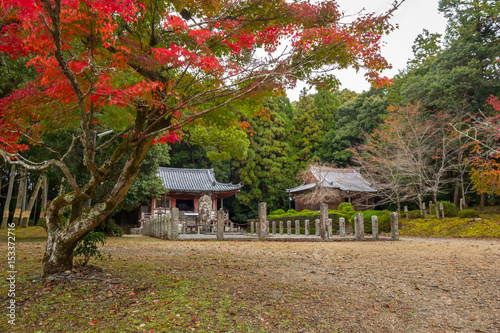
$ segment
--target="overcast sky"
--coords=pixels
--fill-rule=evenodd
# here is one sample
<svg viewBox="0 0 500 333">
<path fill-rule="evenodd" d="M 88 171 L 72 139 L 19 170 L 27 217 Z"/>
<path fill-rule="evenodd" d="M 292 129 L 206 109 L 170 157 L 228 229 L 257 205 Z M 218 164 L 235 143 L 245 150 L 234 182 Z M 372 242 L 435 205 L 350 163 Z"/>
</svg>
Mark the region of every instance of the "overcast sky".
<svg viewBox="0 0 500 333">
<path fill-rule="evenodd" d="M 392 20 L 392 24 L 398 24 L 399 28 L 383 39 L 386 43 L 382 50 L 382 55 L 392 64 L 393 68 L 382 73 L 389 77 L 393 77 L 400 70 L 405 68 L 408 59 L 412 58 L 412 46 L 416 37 L 425 29 L 432 33 L 439 33 L 444 34 L 446 25 L 446 21 L 442 14 L 437 11 L 438 0 L 406 0 L 394 14 Z M 337 0 L 341 10 L 348 14 L 354 14 L 365 8 L 367 12 L 373 12 L 380 13 L 385 11 L 390 8 L 393 1 L 389 0 Z M 337 76 L 342 84 L 340 89 L 346 88 L 355 91 L 359 93 L 369 89 L 370 85 L 364 78 L 363 73 L 357 73 L 353 70 L 342 70 Z M 306 85 L 300 84 L 293 90 L 286 91 L 288 96 L 292 101 L 297 100 L 301 89 Z"/>
</svg>

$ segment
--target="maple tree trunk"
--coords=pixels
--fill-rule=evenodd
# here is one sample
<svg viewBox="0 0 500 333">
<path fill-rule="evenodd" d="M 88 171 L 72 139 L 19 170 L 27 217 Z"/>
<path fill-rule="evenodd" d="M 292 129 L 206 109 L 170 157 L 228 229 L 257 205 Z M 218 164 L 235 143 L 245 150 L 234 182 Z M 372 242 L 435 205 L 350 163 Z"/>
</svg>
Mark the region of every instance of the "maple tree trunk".
<svg viewBox="0 0 500 333">
<path fill-rule="evenodd" d="M 39 219 L 45 219 L 45 212 L 47 208 L 48 188 L 48 179 L 46 175 L 43 176 L 42 195 L 41 206 L 40 215 Z"/>
<path fill-rule="evenodd" d="M 42 272 L 43 277 L 63 272 L 73 267 L 73 252 L 79 241 L 84 237 L 109 215 L 123 200 L 140 168 L 140 165 L 151 145 L 152 140 L 145 140 L 135 147 L 134 151 L 126 162 L 124 167 L 113 188 L 108 195 L 98 202 L 94 202 L 90 210 L 84 210 L 78 209 L 78 206 L 84 203 L 80 200 L 76 200 L 73 204 L 74 211 L 73 220 L 64 227 L 63 226 L 62 216 L 59 212 L 61 208 L 61 202 L 73 195 L 72 192 L 59 196 L 52 201 L 46 211 L 46 218 L 48 238 L 45 255 L 43 259 Z M 79 211 L 79 216 L 75 216 L 77 211 Z"/>
<path fill-rule="evenodd" d="M 47 276 L 53 274 L 60 273 L 70 269 L 73 267 L 73 252 L 78 242 L 66 242 L 61 239 L 61 230 L 57 228 L 51 229 L 48 228 L 48 236 L 46 250 L 43 258 L 42 273 L 43 276 Z M 47 226 L 57 223 L 62 223 L 62 221 L 55 221 L 60 219 L 59 214 L 50 217 L 48 212 L 46 219 L 47 223 Z"/>
</svg>

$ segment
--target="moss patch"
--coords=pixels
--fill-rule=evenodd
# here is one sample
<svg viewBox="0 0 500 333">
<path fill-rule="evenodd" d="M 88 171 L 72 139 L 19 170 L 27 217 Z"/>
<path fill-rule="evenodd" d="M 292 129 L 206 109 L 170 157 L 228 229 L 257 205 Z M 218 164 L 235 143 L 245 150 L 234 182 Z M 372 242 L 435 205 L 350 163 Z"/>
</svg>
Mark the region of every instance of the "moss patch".
<svg viewBox="0 0 500 333">
<path fill-rule="evenodd" d="M 41 241 L 47 239 L 47 234 L 46 230 L 42 227 L 37 227 L 32 227 L 23 228 L 19 227 L 16 227 L 15 232 L 16 237 L 16 241 L 21 241 L 19 242 L 28 241 L 32 241 L 37 240 Z M 6 242 L 8 238 L 8 231 L 8 229 L 0 230 L 0 242 Z"/>
<path fill-rule="evenodd" d="M 500 238 L 500 215 L 481 215 L 479 219 L 469 218 L 462 219 L 460 218 L 446 218 L 444 222 L 440 219 L 432 218 L 428 218 L 428 222 L 421 218 L 407 221 L 403 219 L 401 221 L 402 227 L 400 231 L 400 236 L 425 237 L 443 237 L 447 238 L 454 237 L 494 238 Z"/>
</svg>

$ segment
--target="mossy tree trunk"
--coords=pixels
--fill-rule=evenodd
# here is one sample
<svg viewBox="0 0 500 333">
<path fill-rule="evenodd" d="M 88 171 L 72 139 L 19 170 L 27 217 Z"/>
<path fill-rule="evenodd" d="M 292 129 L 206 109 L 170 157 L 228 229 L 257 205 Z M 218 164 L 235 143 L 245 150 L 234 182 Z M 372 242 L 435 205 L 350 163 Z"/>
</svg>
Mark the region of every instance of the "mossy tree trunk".
<svg viewBox="0 0 500 333">
<path fill-rule="evenodd" d="M 79 241 L 107 217 L 122 201 L 130 187 L 151 144 L 152 138 L 142 140 L 136 144 L 133 152 L 128 158 L 113 188 L 105 197 L 98 201 L 93 203 L 89 210 L 84 211 L 78 208 L 86 198 L 77 194 L 73 191 L 59 196 L 52 201 L 47 209 L 45 217 L 47 226 L 48 238 L 46 250 L 43 260 L 42 272 L 42 276 L 46 276 L 63 272 L 73 267 L 73 252 Z M 64 227 L 59 212 L 61 209 L 69 205 L 73 205 L 72 220 Z M 122 156 L 129 149 L 128 144 L 120 146 L 115 153 Z M 101 179 L 96 179 L 95 182 L 100 183 Z M 103 173 L 102 178 L 106 177 Z"/>
</svg>

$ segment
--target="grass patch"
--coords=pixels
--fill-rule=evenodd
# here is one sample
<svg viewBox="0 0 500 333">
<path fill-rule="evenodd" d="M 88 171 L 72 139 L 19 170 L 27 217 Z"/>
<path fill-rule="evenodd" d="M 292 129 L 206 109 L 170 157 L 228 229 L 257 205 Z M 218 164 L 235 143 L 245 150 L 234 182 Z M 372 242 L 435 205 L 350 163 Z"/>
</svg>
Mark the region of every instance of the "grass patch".
<svg viewBox="0 0 500 333">
<path fill-rule="evenodd" d="M 427 237 L 458 238 L 462 237 L 471 238 L 500 238 L 500 215 L 481 215 L 480 219 L 464 218 L 446 218 L 444 223 L 441 219 L 429 218 L 427 222 L 424 218 L 413 219 L 408 221 L 401 219 L 402 228 L 400 230 L 400 236 L 423 237 Z"/>
<path fill-rule="evenodd" d="M 16 242 L 44 241 L 47 239 L 47 234 L 46 230 L 42 227 L 37 227 L 32 227 L 23 228 L 19 227 L 16 227 L 15 232 L 16 238 Z M 8 236 L 8 231 L 8 229 L 0 230 L 0 242 L 7 242 Z"/>
</svg>

